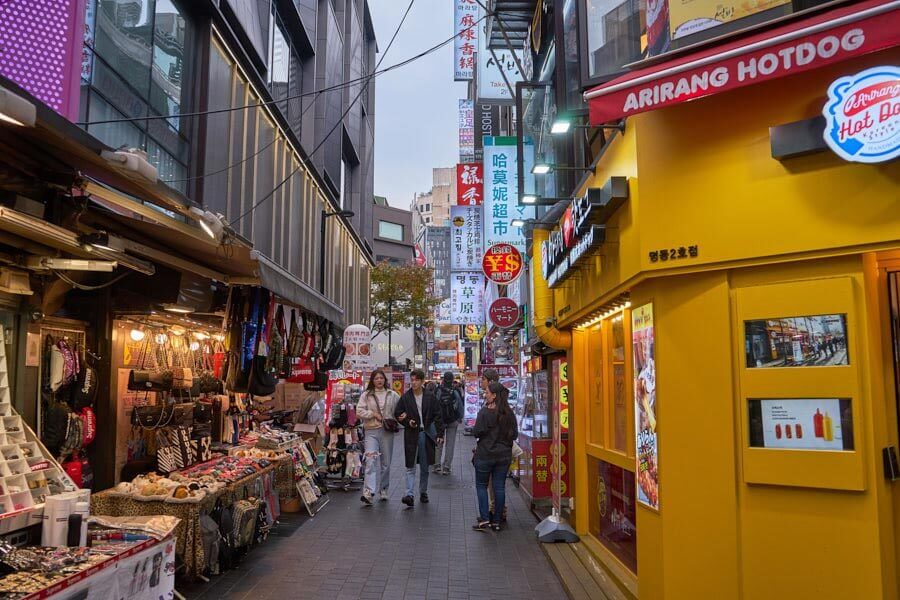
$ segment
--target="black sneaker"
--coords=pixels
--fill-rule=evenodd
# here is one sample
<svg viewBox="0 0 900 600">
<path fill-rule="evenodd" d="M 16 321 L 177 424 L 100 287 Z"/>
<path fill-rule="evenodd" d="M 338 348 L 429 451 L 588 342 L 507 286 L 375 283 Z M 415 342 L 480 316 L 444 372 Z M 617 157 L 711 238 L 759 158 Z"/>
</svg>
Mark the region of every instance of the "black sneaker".
<svg viewBox="0 0 900 600">
<path fill-rule="evenodd" d="M 501 524 L 497 523 L 492 523 L 491 525 L 490 523 L 490 528 L 495 532 L 499 532 L 501 529 Z"/>
<path fill-rule="evenodd" d="M 424 504 L 429 503 L 429 498 L 427 493 L 422 493 L 420 496 L 420 502 Z"/>
<path fill-rule="evenodd" d="M 402 498 L 401 502 L 406 505 L 410 507 L 414 507 L 414 499 L 412 495 L 407 495 Z"/>
<path fill-rule="evenodd" d="M 490 521 L 480 521 L 473 525 L 473 529 L 476 531 L 486 532 L 490 530 Z"/>
<path fill-rule="evenodd" d="M 361 496 L 360 500 L 367 506 L 372 506 L 373 504 L 371 496 L 367 493 L 365 493 Z"/>
</svg>

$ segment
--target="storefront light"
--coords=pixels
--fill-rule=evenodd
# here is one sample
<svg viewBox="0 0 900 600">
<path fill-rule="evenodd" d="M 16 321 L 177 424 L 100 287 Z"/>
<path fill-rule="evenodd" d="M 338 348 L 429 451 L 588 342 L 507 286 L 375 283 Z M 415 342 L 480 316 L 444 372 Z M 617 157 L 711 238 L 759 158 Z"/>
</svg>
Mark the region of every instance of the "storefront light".
<svg viewBox="0 0 900 600">
<path fill-rule="evenodd" d="M 195 342 L 191 342 L 190 346 L 190 350 L 195 352 L 199 350 L 200 346 L 199 342 L 193 341 Z"/>
<path fill-rule="evenodd" d="M 527 194 L 522 196 L 522 200 L 521 200 L 523 204 L 535 204 L 537 201 L 537 196 L 529 194 Z"/>
<path fill-rule="evenodd" d="M 210 336 L 208 333 L 201 331 L 196 331 L 194 332 L 193 333 L 193 337 L 198 340 L 206 340 L 210 338 Z"/>
<path fill-rule="evenodd" d="M 570 130 L 571 126 L 571 121 L 567 119 L 556 119 L 551 126 L 550 133 L 553 134 L 565 134 Z"/>
<path fill-rule="evenodd" d="M 216 333 L 211 336 L 214 340 L 221 342 L 225 341 L 225 335 L 222 333 Z"/>
<path fill-rule="evenodd" d="M 160 333 L 156 334 L 155 339 L 156 344 L 161 345 L 165 345 L 168 341 L 168 336 L 164 333 Z"/>
<path fill-rule="evenodd" d="M 170 329 L 171 333 L 177 336 L 182 336 L 186 333 L 186 329 L 183 327 L 179 325 L 173 325 Z"/>
<path fill-rule="evenodd" d="M 536 163 L 532 168 L 532 173 L 535 174 L 540 175 L 549 173 L 553 168 L 550 164 L 542 163 Z"/>
<path fill-rule="evenodd" d="M 142 341 L 145 337 L 145 332 L 141 329 L 131 329 L 130 333 L 130 337 L 133 341 L 138 342 Z"/>
</svg>

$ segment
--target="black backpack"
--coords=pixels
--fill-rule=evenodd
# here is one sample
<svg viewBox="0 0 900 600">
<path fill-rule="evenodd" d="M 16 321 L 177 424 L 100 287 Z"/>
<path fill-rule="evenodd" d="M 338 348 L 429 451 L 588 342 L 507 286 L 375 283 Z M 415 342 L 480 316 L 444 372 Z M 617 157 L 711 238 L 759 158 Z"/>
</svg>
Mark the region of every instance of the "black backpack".
<svg viewBox="0 0 900 600">
<path fill-rule="evenodd" d="M 436 388 L 435 393 L 440 404 L 442 417 L 444 424 L 447 425 L 456 422 L 459 418 L 459 407 L 457 403 L 458 394 L 456 390 L 451 388 L 445 388 L 442 384 Z"/>
</svg>

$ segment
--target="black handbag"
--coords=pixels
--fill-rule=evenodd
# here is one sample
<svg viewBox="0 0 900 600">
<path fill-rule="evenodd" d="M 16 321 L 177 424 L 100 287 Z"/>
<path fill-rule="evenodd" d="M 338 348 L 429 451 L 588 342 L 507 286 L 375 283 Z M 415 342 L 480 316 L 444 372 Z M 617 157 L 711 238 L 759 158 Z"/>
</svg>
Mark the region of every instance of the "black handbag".
<svg viewBox="0 0 900 600">
<path fill-rule="evenodd" d="M 308 391 L 324 391 L 327 389 L 328 381 L 328 376 L 327 372 L 317 369 L 315 373 L 315 377 L 313 381 L 308 383 L 304 383 L 304 388 Z"/>
<path fill-rule="evenodd" d="M 267 357 L 261 356 L 256 356 L 253 360 L 248 387 L 248 393 L 253 396 L 268 396 L 274 394 L 277 381 L 267 368 Z"/>
</svg>

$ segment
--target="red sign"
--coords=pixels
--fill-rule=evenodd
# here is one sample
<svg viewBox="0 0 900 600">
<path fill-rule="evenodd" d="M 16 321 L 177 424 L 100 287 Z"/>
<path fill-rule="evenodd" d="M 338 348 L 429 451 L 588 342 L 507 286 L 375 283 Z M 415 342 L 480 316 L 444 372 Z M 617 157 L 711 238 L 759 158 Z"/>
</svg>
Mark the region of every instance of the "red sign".
<svg viewBox="0 0 900 600">
<path fill-rule="evenodd" d="M 517 279 L 522 272 L 523 262 L 522 256 L 518 249 L 507 243 L 499 243 L 491 246 L 485 253 L 482 261 L 483 271 L 488 280 L 499 285 L 508 285 Z"/>
<path fill-rule="evenodd" d="M 425 266 L 426 262 L 426 258 L 419 244 L 415 244 L 414 250 L 415 256 L 415 261 L 416 265 L 421 266 Z"/>
<path fill-rule="evenodd" d="M 519 320 L 519 306 L 513 299 L 504 297 L 496 299 L 489 307 L 489 319 L 499 328 L 510 328 Z"/>
<path fill-rule="evenodd" d="M 457 186 L 457 205 L 481 205 L 483 201 L 483 163 L 467 163 L 465 164 L 457 164 L 456 168 Z"/>
<path fill-rule="evenodd" d="M 584 95 L 589 102 L 591 124 L 599 124 L 636 114 L 677 104 L 690 100 L 806 71 L 900 44 L 900 9 L 894 4 L 874 0 L 823 12 L 811 17 L 752 36 L 640 70 L 598 86 Z"/>
<path fill-rule="evenodd" d="M 552 457 L 550 449 L 551 444 L 551 440 L 547 439 L 534 439 L 531 443 L 532 457 L 532 473 L 531 490 L 533 499 L 541 499 L 551 497 L 551 469 Z"/>
</svg>

